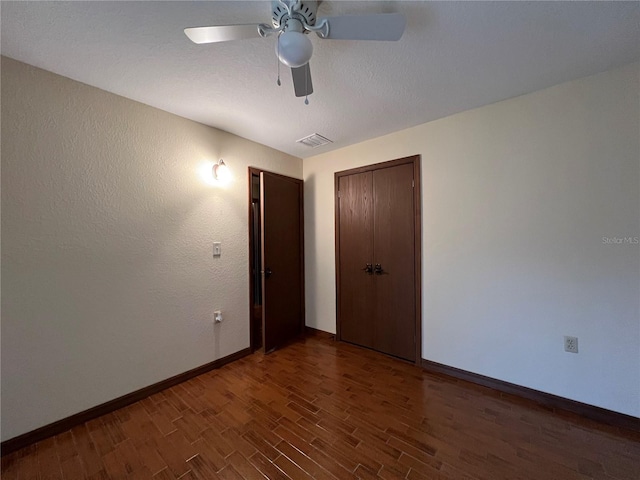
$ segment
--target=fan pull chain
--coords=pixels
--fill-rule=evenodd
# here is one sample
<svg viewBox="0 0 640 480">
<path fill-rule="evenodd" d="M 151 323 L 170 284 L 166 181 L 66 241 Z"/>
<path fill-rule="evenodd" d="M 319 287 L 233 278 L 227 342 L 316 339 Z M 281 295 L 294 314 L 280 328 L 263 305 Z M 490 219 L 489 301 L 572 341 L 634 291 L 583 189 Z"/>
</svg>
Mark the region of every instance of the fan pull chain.
<svg viewBox="0 0 640 480">
<path fill-rule="evenodd" d="M 309 105 L 308 94 L 308 81 L 309 67 L 307 63 L 307 67 L 305 70 L 305 105 Z"/>
<path fill-rule="evenodd" d="M 277 85 L 280 86 L 281 86 L 280 74 L 280 62 L 279 57 L 280 59 L 279 50 L 279 38 L 280 34 L 279 34 L 276 41 L 277 41 L 277 64 L 278 62 L 277 69 Z"/>
</svg>

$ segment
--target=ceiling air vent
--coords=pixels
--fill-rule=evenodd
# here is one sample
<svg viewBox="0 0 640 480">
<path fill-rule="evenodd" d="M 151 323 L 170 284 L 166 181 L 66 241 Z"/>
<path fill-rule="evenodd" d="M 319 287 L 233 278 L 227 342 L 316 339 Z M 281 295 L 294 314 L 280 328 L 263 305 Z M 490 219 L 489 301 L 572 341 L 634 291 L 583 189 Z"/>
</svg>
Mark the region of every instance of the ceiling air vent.
<svg viewBox="0 0 640 480">
<path fill-rule="evenodd" d="M 309 147 L 313 148 L 328 144 L 333 142 L 325 137 L 316 133 L 315 133 L 308 136 L 298 140 L 296 143 L 301 143 Z"/>
</svg>

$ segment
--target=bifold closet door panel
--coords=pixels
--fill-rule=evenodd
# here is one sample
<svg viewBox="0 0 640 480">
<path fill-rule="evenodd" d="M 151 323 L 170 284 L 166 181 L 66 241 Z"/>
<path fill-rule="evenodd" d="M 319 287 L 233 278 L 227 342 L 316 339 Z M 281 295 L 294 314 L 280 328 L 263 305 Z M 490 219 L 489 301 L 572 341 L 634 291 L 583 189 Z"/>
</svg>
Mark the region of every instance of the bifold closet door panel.
<svg viewBox="0 0 640 480">
<path fill-rule="evenodd" d="M 374 302 L 375 306 L 374 325 L 374 348 L 385 353 L 409 360 L 415 361 L 415 263 L 415 234 L 413 177 L 415 168 L 411 163 L 373 171 L 374 211 L 374 263 L 379 264 L 383 272 L 375 275 L 375 285 Z"/>
<path fill-rule="evenodd" d="M 339 265 L 339 293 L 340 333 L 341 340 L 372 348 L 374 343 L 373 325 L 374 305 L 374 275 L 366 271 L 367 264 L 371 264 L 373 256 L 373 209 L 372 172 L 363 173 L 340 177 L 338 185 L 339 195 Z"/>
</svg>

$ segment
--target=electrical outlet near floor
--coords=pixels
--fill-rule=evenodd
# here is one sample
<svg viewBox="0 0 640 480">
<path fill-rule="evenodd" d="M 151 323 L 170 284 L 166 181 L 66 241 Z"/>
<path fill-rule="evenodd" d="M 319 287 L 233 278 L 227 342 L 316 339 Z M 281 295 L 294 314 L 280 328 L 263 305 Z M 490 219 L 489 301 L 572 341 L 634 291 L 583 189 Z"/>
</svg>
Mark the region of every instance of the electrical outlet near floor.
<svg viewBox="0 0 640 480">
<path fill-rule="evenodd" d="M 565 352 L 578 353 L 578 339 L 577 337 L 569 336 L 564 336 L 564 348 Z"/>
</svg>

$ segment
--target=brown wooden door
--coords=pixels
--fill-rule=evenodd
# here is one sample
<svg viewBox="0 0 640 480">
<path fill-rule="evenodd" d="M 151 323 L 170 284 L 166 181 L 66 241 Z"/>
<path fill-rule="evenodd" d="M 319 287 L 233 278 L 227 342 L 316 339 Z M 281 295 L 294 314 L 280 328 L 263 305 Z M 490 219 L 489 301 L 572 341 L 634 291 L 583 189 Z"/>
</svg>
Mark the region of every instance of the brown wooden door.
<svg viewBox="0 0 640 480">
<path fill-rule="evenodd" d="M 420 356 L 418 344 L 420 327 L 419 216 L 418 200 L 420 195 L 414 185 L 419 169 L 419 156 L 394 161 L 336 174 L 337 202 L 337 282 L 338 304 L 338 333 L 341 340 L 370 348 L 411 361 L 417 361 Z M 367 264 L 371 265 L 373 273 L 365 271 Z"/>
<path fill-rule="evenodd" d="M 367 172 L 339 178 L 340 235 L 338 240 L 340 253 L 339 274 L 340 283 L 339 308 L 341 319 L 341 340 L 368 347 L 374 348 L 374 333 L 371 327 L 374 309 L 373 243 L 373 209 L 372 172 Z M 367 272 L 367 264 L 371 270 Z"/>
<path fill-rule="evenodd" d="M 406 164 L 373 171 L 374 211 L 374 266 L 380 265 L 381 273 L 375 273 L 375 287 L 374 344 L 376 349 L 389 354 L 415 362 L 415 340 L 414 243 L 413 165 Z"/>
<path fill-rule="evenodd" d="M 302 181 L 295 179 L 265 172 L 260 172 L 261 195 L 262 277 L 263 300 L 262 319 L 263 349 L 267 352 L 290 341 L 301 333 L 304 323 L 304 286 L 302 220 Z"/>
</svg>

